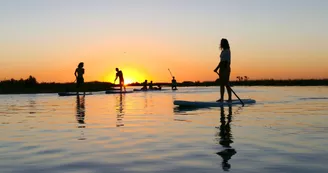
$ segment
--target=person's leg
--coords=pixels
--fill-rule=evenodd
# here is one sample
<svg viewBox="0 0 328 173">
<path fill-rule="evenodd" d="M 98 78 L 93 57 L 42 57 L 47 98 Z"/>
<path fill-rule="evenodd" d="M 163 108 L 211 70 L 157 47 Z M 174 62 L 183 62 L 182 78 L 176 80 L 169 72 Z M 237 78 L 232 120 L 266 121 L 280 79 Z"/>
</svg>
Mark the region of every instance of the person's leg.
<svg viewBox="0 0 328 173">
<path fill-rule="evenodd" d="M 224 94 L 225 90 L 224 86 L 225 88 L 224 84 L 221 84 L 220 87 L 220 100 L 218 101 L 223 102 L 224 100 Z"/>
<path fill-rule="evenodd" d="M 226 85 L 228 96 L 228 101 L 231 102 L 232 100 L 232 95 L 231 92 L 232 94 L 231 89 L 229 85 L 229 84 Z"/>
<path fill-rule="evenodd" d="M 84 95 L 85 97 L 85 89 L 84 78 L 82 78 L 81 81 L 81 86 L 83 87 L 81 87 Z"/>
<path fill-rule="evenodd" d="M 126 92 L 126 87 L 124 83 L 124 82 L 123 80 L 122 84 L 124 88 L 124 92 Z"/>
<path fill-rule="evenodd" d="M 220 100 L 219 98 L 218 102 L 224 102 L 224 96 L 225 88 L 227 85 L 227 75 L 224 73 L 222 73 L 219 75 L 220 79 Z M 229 92 L 228 88 L 227 91 Z"/>
<path fill-rule="evenodd" d="M 77 94 L 76 92 L 77 96 L 79 93 L 80 84 L 80 80 L 81 79 L 77 78 L 76 83 L 76 90 Z"/>
<path fill-rule="evenodd" d="M 227 74 L 226 84 L 228 95 L 228 101 L 231 102 L 232 100 L 232 91 L 230 85 L 230 81 L 229 83 L 230 79 L 230 68 Z"/>
</svg>

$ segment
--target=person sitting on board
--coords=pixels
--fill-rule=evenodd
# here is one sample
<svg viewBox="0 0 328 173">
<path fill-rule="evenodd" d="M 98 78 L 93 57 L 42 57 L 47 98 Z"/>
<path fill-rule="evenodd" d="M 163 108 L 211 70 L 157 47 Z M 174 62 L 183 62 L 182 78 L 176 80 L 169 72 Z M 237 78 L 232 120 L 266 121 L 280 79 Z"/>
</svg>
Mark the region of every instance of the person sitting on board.
<svg viewBox="0 0 328 173">
<path fill-rule="evenodd" d="M 150 81 L 149 85 L 149 89 L 152 90 L 153 88 L 153 81 Z"/>
<path fill-rule="evenodd" d="M 147 86 L 148 84 L 146 79 L 143 83 L 143 88 L 142 86 L 141 90 L 147 90 Z"/>
<path fill-rule="evenodd" d="M 119 79 L 120 92 L 122 92 L 122 87 L 124 87 L 124 91 L 126 91 L 126 86 L 125 88 L 124 81 L 123 72 L 117 68 L 116 69 L 116 77 L 114 81 L 115 84 L 116 81 L 118 77 Z"/>
<path fill-rule="evenodd" d="M 77 95 L 79 92 L 79 88 L 82 87 L 80 86 L 84 84 L 84 80 L 83 76 L 85 71 L 83 67 L 84 67 L 84 63 L 82 62 L 81 61 L 78 65 L 78 67 L 76 69 L 74 74 L 76 78 L 76 85 L 77 83 L 76 87 L 78 88 Z M 85 96 L 85 92 L 84 90 L 84 94 Z"/>
<path fill-rule="evenodd" d="M 177 83 L 175 78 L 173 75 L 172 81 L 172 85 L 171 83 L 172 90 L 177 90 Z"/>
<path fill-rule="evenodd" d="M 224 97 L 225 87 L 227 88 L 228 96 L 228 102 L 231 102 L 231 89 L 229 85 L 229 79 L 231 70 L 230 66 L 231 62 L 231 55 L 229 43 L 227 39 L 223 38 L 221 40 L 220 47 L 221 51 L 222 49 L 220 56 L 220 62 L 216 68 L 215 67 L 214 71 L 216 74 L 219 68 L 219 74 L 218 72 L 220 79 L 219 78 L 220 84 L 220 99 L 216 101 L 218 102 L 222 102 L 224 101 Z"/>
<path fill-rule="evenodd" d="M 161 90 L 162 87 L 158 84 L 157 87 L 152 88 L 156 90 Z"/>
</svg>

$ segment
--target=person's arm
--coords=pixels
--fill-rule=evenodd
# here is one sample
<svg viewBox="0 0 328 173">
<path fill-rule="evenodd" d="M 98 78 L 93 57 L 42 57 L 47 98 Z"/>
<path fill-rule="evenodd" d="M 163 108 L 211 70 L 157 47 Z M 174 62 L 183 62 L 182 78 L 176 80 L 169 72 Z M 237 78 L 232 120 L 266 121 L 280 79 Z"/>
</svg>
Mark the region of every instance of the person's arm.
<svg viewBox="0 0 328 173">
<path fill-rule="evenodd" d="M 76 69 L 74 74 L 75 76 L 76 78 L 77 76 L 77 69 Z"/>
<path fill-rule="evenodd" d="M 217 72 L 221 66 L 221 61 L 214 70 L 215 73 L 217 73 Z"/>
<path fill-rule="evenodd" d="M 230 58 L 230 52 L 224 51 L 222 52 L 221 53 L 220 58 L 220 62 L 216 68 L 215 68 L 214 72 L 216 72 L 220 69 L 224 69 L 229 67 L 228 66 Z"/>
<path fill-rule="evenodd" d="M 117 73 L 116 75 L 116 79 L 115 77 L 114 83 L 115 83 L 118 77 Z"/>
</svg>

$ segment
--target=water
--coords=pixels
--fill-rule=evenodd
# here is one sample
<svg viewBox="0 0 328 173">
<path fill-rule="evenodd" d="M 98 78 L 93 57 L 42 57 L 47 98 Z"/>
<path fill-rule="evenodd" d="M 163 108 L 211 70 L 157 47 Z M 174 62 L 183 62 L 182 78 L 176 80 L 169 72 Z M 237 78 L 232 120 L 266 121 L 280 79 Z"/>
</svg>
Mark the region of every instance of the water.
<svg viewBox="0 0 328 173">
<path fill-rule="evenodd" d="M 215 87 L 180 88 L 176 92 L 169 91 L 106 95 L 101 93 L 84 97 L 59 97 L 55 94 L 19 95 L 0 95 L 0 173 L 10 172 L 19 173 L 31 172 L 36 173 L 42 172 L 53 173 L 63 172 L 67 173 L 102 172 L 205 172 L 297 172 L 328 172 L 327 162 L 328 158 L 328 87 L 234 87 L 235 92 L 242 98 L 251 98 L 257 100 L 256 105 L 237 106 L 220 108 L 186 109 L 178 109 L 174 107 L 173 100 L 177 99 L 190 100 L 213 100 L 217 99 L 219 89 Z"/>
</svg>

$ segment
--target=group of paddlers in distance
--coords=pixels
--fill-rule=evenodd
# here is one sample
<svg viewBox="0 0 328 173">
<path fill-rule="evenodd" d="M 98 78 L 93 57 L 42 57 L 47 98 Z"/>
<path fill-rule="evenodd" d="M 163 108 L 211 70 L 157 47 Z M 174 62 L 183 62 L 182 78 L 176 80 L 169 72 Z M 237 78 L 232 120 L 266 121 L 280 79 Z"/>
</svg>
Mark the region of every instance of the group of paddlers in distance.
<svg viewBox="0 0 328 173">
<path fill-rule="evenodd" d="M 216 68 L 215 67 L 214 72 L 218 74 L 220 78 L 219 77 L 220 85 L 220 99 L 217 100 L 217 102 L 223 102 L 224 100 L 224 96 L 225 88 L 227 89 L 228 95 L 228 102 L 232 102 L 231 96 L 231 92 L 234 92 L 233 91 L 229 85 L 229 81 L 231 70 L 230 66 L 231 62 L 231 57 L 230 46 L 228 40 L 224 38 L 222 38 L 220 44 L 221 53 L 220 56 L 220 61 Z M 82 61 L 78 66 L 75 71 L 75 74 L 77 86 L 78 89 L 84 82 L 84 77 L 83 79 L 84 71 L 84 67 L 83 69 L 84 64 Z M 118 78 L 119 80 L 120 92 L 121 90 L 121 93 L 123 88 L 126 92 L 126 88 L 124 82 L 123 72 L 117 68 L 116 69 L 116 79 L 115 77 L 114 84 Z M 145 80 L 141 89 L 139 90 L 156 90 L 154 89 L 160 90 L 161 86 L 154 87 L 152 81 L 148 84 L 148 80 Z M 177 83 L 175 78 L 171 73 L 172 79 L 171 87 L 173 91 L 177 89 Z M 240 100 L 238 96 L 234 93 L 237 97 Z M 172 72 L 169 69 L 170 73 Z"/>
<path fill-rule="evenodd" d="M 77 67 L 74 74 L 76 78 L 76 87 L 79 88 L 83 85 L 84 81 L 84 77 L 83 76 L 85 71 L 84 68 L 84 63 L 82 62 L 80 62 Z M 125 93 L 126 91 L 126 85 L 125 87 L 123 72 L 118 68 L 116 68 L 116 76 L 114 82 L 115 85 L 116 80 L 119 79 L 119 83 L 120 91 L 123 92 L 123 88 Z M 153 85 L 153 81 L 150 81 L 148 84 L 148 80 L 145 80 L 142 84 L 142 88 L 138 90 L 146 91 L 149 90 L 161 90 L 162 88 L 158 83 L 157 86 L 155 86 Z M 177 90 L 177 82 L 174 76 L 172 76 L 172 81 L 171 86 L 172 90 Z"/>
</svg>

